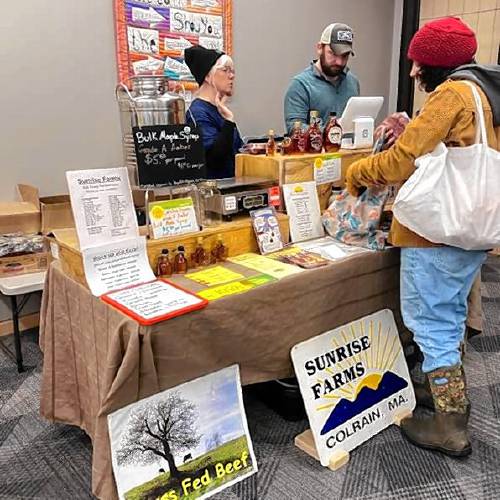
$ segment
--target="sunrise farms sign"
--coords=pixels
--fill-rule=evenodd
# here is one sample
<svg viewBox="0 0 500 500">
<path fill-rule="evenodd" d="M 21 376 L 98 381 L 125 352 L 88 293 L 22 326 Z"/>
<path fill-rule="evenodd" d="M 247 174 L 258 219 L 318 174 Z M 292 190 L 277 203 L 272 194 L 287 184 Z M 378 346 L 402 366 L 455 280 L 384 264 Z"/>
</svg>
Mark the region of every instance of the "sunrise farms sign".
<svg viewBox="0 0 500 500">
<path fill-rule="evenodd" d="M 293 363 L 305 404 L 316 446 L 322 465 L 328 466 L 331 457 L 338 451 L 349 452 L 394 422 L 397 415 L 415 408 L 415 398 L 410 378 L 393 315 L 390 310 L 383 310 L 374 314 L 340 327 L 297 345 L 291 351 Z"/>
</svg>

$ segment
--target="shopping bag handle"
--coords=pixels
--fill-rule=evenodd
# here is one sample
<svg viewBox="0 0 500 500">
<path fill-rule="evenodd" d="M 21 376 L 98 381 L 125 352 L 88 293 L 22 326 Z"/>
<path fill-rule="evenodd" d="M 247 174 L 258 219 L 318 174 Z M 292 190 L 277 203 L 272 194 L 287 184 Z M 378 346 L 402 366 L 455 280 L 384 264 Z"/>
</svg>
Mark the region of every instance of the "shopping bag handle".
<svg viewBox="0 0 500 500">
<path fill-rule="evenodd" d="M 487 146 L 488 144 L 483 106 L 481 100 L 479 93 L 475 85 L 469 81 L 465 81 L 461 81 L 466 84 L 471 88 L 477 111 L 476 115 L 479 123 L 476 122 L 476 132 L 475 143 L 477 144 L 481 142 Z"/>
</svg>

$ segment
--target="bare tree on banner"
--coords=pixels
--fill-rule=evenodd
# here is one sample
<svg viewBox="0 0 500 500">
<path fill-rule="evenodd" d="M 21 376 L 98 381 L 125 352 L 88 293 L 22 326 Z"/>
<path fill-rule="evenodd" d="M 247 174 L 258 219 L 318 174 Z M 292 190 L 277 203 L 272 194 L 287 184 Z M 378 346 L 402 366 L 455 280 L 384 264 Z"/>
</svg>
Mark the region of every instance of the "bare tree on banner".
<svg viewBox="0 0 500 500">
<path fill-rule="evenodd" d="M 161 456 L 168 464 L 171 477 L 179 478 L 181 474 L 175 463 L 174 454 L 195 448 L 199 443 L 202 437 L 197 432 L 196 426 L 197 414 L 195 405 L 189 401 L 181 397 L 178 392 L 174 392 L 163 400 L 143 405 L 133 413 L 129 420 L 126 432 L 123 434 L 117 454 L 118 465 L 145 465 L 155 463 Z"/>
</svg>

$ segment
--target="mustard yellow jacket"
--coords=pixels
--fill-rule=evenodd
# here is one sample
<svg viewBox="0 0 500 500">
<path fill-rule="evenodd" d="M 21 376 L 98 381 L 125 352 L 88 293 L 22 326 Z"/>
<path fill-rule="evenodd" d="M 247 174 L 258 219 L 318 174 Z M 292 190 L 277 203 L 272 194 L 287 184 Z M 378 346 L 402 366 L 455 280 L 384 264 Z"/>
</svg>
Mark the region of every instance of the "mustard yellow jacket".
<svg viewBox="0 0 500 500">
<path fill-rule="evenodd" d="M 359 188 L 377 185 L 392 185 L 402 183 L 408 179 L 415 170 L 414 163 L 415 159 L 434 150 L 440 141 L 451 147 L 462 147 L 472 145 L 475 140 L 475 104 L 470 87 L 463 82 L 448 80 L 439 86 L 429 95 L 418 117 L 411 121 L 390 150 L 354 162 L 346 171 L 346 186 L 351 194 L 357 195 Z M 401 247 L 423 247 L 434 246 L 432 243 L 409 230 L 394 218 L 390 231 L 389 240 L 393 245 Z M 489 146 L 500 151 L 500 127 L 493 128 L 491 105 L 480 88 L 476 86 L 480 93 L 484 109 Z"/>
</svg>

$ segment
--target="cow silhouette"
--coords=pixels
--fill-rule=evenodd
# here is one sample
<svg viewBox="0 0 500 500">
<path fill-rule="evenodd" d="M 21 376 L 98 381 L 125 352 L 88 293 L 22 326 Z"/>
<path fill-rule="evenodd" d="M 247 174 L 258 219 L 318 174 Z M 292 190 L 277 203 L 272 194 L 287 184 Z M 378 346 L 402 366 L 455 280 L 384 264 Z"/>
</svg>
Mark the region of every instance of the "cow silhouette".
<svg viewBox="0 0 500 500">
<path fill-rule="evenodd" d="M 192 455 L 190 452 L 188 455 L 187 453 L 184 457 L 183 462 L 186 463 L 186 461 L 191 460 L 192 460 Z"/>
</svg>

